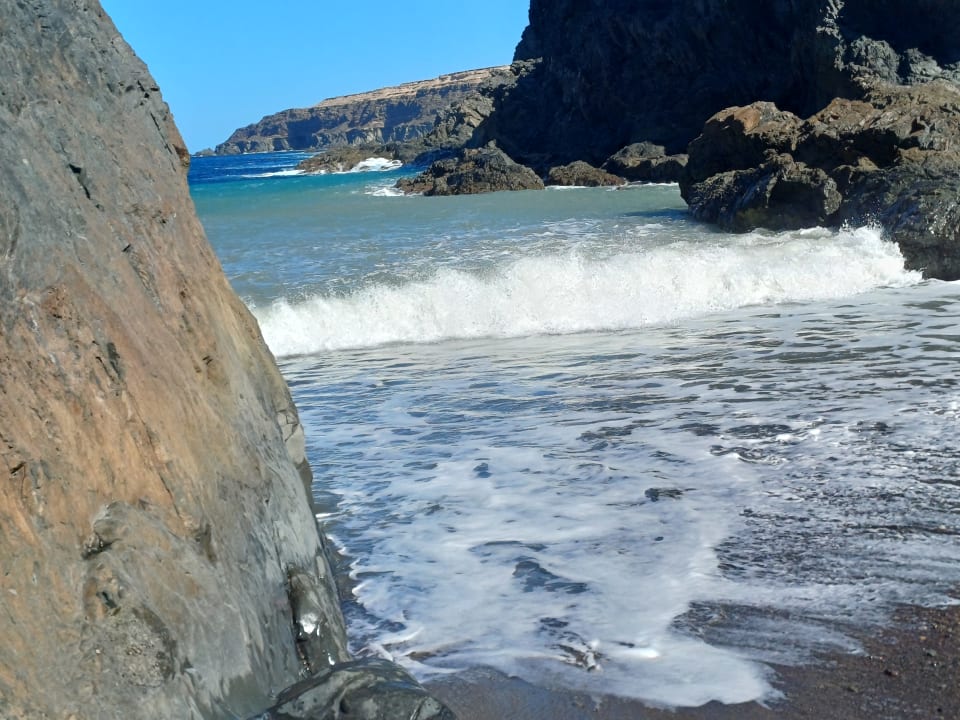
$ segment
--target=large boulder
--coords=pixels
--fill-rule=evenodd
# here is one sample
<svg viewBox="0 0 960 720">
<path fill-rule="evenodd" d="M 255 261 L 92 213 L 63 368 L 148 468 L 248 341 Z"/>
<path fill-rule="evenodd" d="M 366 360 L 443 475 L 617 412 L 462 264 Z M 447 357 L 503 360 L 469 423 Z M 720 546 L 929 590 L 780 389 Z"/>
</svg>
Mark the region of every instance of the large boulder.
<svg viewBox="0 0 960 720">
<path fill-rule="evenodd" d="M 680 188 L 695 217 L 741 232 L 755 227 L 784 228 L 823 225 L 878 223 L 899 243 L 909 267 L 922 270 L 929 278 L 960 279 L 960 96 L 958 86 L 942 80 L 911 86 L 876 85 L 860 100 L 836 99 L 805 121 L 766 102 L 726 109 L 707 121 L 702 135 L 690 144 L 687 169 Z"/>
<path fill-rule="evenodd" d="M 0 448 L 4 477 L 0 490 L 0 718 L 247 718 L 274 704 L 277 691 L 308 675 L 350 662 L 338 598 L 310 501 L 311 479 L 298 412 L 253 317 L 232 291 L 195 215 L 185 179 L 189 157 L 154 81 L 94 0 L 35 0 L 0 4 L 0 66 L 5 70 L 0 105 Z"/>
<path fill-rule="evenodd" d="M 529 168 L 515 162 L 494 144 L 479 148 L 461 150 L 457 156 L 434 162 L 427 170 L 413 178 L 403 178 L 396 183 L 397 188 L 408 194 L 420 194 L 431 196 L 474 194 L 487 192 L 544 189 L 543 181 Z"/>
<path fill-rule="evenodd" d="M 668 155 L 664 146 L 647 142 L 631 143 L 609 157 L 601 168 L 628 181 L 654 183 L 678 183 L 688 163 L 688 156 L 684 153 Z"/>
<path fill-rule="evenodd" d="M 556 186 L 577 186 L 588 187 L 617 186 L 625 184 L 625 179 L 606 171 L 595 167 L 583 161 L 576 161 L 567 165 L 551 168 L 547 174 L 546 184 Z"/>
</svg>

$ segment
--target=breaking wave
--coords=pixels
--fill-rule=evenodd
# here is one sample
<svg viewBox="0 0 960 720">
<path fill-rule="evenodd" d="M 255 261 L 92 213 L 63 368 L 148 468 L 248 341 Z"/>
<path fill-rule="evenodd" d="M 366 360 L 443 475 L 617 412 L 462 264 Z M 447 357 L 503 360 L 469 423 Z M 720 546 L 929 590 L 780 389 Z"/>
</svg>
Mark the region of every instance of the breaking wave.
<svg viewBox="0 0 960 720">
<path fill-rule="evenodd" d="M 767 235 L 717 236 L 717 240 L 680 241 L 594 259 L 579 252 L 507 259 L 481 273 L 440 267 L 426 280 L 371 284 L 345 296 L 316 295 L 297 301 L 282 299 L 255 311 L 269 345 L 277 356 L 303 355 L 322 351 L 402 342 L 423 343 L 455 338 L 502 337 L 636 329 L 751 305 L 809 301 L 845 297 L 879 287 L 913 284 L 921 280 L 919 273 L 904 270 L 900 250 L 873 227 L 839 231 L 816 229 Z"/>
</svg>

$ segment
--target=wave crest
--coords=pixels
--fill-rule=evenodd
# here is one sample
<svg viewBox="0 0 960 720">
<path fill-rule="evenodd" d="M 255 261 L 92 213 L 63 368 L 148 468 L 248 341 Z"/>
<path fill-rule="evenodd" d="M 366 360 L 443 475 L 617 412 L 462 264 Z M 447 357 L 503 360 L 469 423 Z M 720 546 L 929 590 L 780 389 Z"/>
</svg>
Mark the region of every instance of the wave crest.
<svg viewBox="0 0 960 720">
<path fill-rule="evenodd" d="M 921 280 L 919 273 L 905 271 L 900 250 L 873 227 L 835 232 L 819 229 L 769 235 L 755 233 L 714 242 L 679 242 L 593 260 L 578 253 L 517 258 L 481 274 L 442 268 L 426 281 L 411 281 L 397 286 L 374 284 L 345 297 L 315 296 L 295 303 L 282 299 L 255 311 L 267 342 L 278 357 L 399 342 L 431 342 L 452 338 L 503 337 L 641 328 L 750 305 L 817 300 L 849 296 L 881 286 L 913 284 Z"/>
</svg>

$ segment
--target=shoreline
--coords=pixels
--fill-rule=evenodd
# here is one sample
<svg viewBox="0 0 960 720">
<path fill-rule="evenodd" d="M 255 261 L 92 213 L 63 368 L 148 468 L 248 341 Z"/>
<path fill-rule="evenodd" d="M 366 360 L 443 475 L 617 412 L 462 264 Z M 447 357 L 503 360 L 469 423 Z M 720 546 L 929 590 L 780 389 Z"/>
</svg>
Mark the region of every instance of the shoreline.
<svg viewBox="0 0 960 720">
<path fill-rule="evenodd" d="M 460 720 L 493 720 L 498 718 L 572 720 L 786 720 L 806 718 L 857 720 L 900 720 L 904 718 L 960 718 L 960 605 L 939 608 L 902 607 L 888 624 L 871 634 L 856 638 L 863 644 L 864 653 L 823 655 L 813 664 L 794 666 L 766 664 L 772 671 L 771 685 L 784 696 L 766 705 L 755 702 L 727 706 L 715 701 L 699 707 L 666 709 L 649 706 L 638 700 L 610 697 L 596 698 L 588 693 L 548 689 L 483 668 L 424 683 L 428 691 L 452 709 Z"/>
</svg>

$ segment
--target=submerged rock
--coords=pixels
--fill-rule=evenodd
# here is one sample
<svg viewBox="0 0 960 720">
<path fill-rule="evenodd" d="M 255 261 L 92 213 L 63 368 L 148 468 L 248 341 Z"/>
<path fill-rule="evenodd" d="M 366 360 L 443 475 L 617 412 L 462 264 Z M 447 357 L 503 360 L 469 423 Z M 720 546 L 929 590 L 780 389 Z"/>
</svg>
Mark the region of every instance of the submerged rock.
<svg viewBox="0 0 960 720">
<path fill-rule="evenodd" d="M 395 152 L 381 146 L 350 146 L 346 147 L 340 147 L 325 151 L 302 161 L 295 168 L 307 174 L 322 174 L 348 172 L 361 165 L 366 161 L 375 158 L 391 161 L 398 165 L 398 159 Z"/>
<path fill-rule="evenodd" d="M 0 490 L 0 718 L 247 718 L 274 704 L 276 692 L 309 674 L 350 662 L 335 585 L 310 503 L 311 476 L 296 407 L 252 316 L 231 289 L 192 209 L 186 178 L 188 154 L 153 79 L 95 1 L 34 0 L 0 5 L 0 67 L 4 68 L 4 91 L 0 93 L 0 454 L 4 475 Z"/>
<path fill-rule="evenodd" d="M 408 194 L 421 193 L 425 195 L 454 195 L 501 191 L 512 191 L 544 188 L 543 181 L 529 168 L 515 162 L 495 145 L 491 144 L 482 148 L 462 150 L 456 157 L 435 162 L 424 172 L 413 178 L 405 178 L 398 181 L 396 187 Z"/>
<path fill-rule="evenodd" d="M 761 227 L 780 229 L 819 225 L 879 223 L 900 246 L 910 268 L 922 270 L 929 278 L 960 279 L 960 111 L 960 90 L 950 82 L 937 81 L 915 86 L 876 85 L 862 100 L 837 99 L 805 121 L 766 102 L 722 111 L 708 121 L 701 136 L 689 145 L 690 160 L 680 188 L 695 217 L 738 231 Z"/>
</svg>

